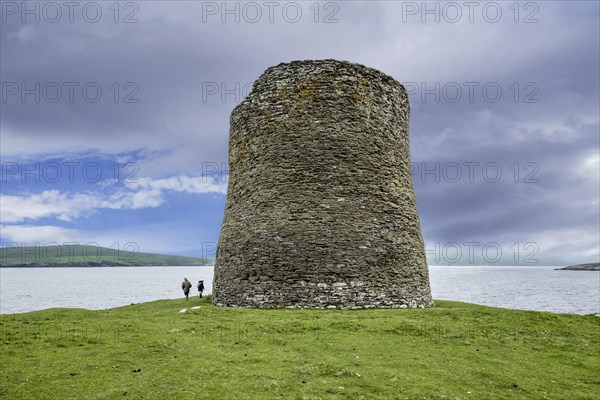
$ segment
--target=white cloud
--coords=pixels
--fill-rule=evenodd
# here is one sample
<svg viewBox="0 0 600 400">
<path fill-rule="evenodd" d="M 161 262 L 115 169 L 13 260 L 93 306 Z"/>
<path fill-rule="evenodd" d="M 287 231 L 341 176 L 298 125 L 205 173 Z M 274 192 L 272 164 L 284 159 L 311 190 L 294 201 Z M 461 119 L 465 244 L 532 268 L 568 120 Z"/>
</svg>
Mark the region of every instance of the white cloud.
<svg viewBox="0 0 600 400">
<path fill-rule="evenodd" d="M 32 220 L 53 216 L 63 220 L 68 220 L 79 215 L 91 204 L 92 196 L 79 194 L 71 197 L 56 190 L 49 190 L 41 193 L 27 196 L 9 195 L 0 195 L 0 216 L 3 223 L 13 223 L 23 221 L 27 219 Z"/>
<path fill-rule="evenodd" d="M 587 230 L 579 229 L 564 229 L 560 230 L 548 230 L 540 232 L 531 236 L 531 241 L 540 244 L 540 254 L 543 254 L 545 258 L 558 260 L 566 264 L 572 264 L 580 262 L 580 260 L 586 261 L 597 261 L 600 256 L 600 249 L 598 244 L 600 239 L 597 232 L 591 232 Z"/>
<path fill-rule="evenodd" d="M 160 191 L 154 190 L 143 190 L 136 192 L 118 192 L 107 197 L 101 193 L 77 193 L 72 195 L 55 190 L 48 190 L 38 194 L 28 195 L 0 195 L 0 217 L 3 223 L 16 223 L 28 220 L 35 220 L 47 217 L 54 217 L 63 221 L 67 221 L 94 213 L 101 209 L 135 209 L 159 206 L 163 201 Z"/>
<path fill-rule="evenodd" d="M 194 194 L 226 194 L 227 184 L 211 178 L 178 176 L 162 179 L 156 179 L 140 178 L 137 183 L 128 183 L 128 189 L 122 189 L 110 194 L 95 192 L 70 194 L 56 190 L 47 190 L 38 194 L 18 195 L 12 195 L 4 194 L 0 195 L 0 218 L 3 223 L 17 223 L 51 217 L 64 221 L 68 221 L 98 212 L 101 209 L 126 209 L 130 210 L 159 207 L 164 201 L 163 192 L 168 191 L 184 192 Z"/>
<path fill-rule="evenodd" d="M 174 177 L 157 179 L 142 178 L 138 179 L 136 183 L 129 183 L 128 186 L 134 188 L 140 188 L 150 190 L 155 190 L 159 191 L 166 190 L 198 194 L 211 193 L 215 193 L 226 194 L 227 190 L 227 184 L 226 179 L 213 178 L 204 176 L 195 177 L 181 176 Z"/>
<path fill-rule="evenodd" d="M 7 245 L 7 242 L 12 242 L 20 244 L 23 243 L 30 245 L 37 243 L 44 245 L 52 243 L 56 243 L 60 244 L 73 242 L 81 236 L 80 231 L 56 226 L 20 225 L 0 225 L 2 236 L 6 241 L 3 245 Z"/>
<path fill-rule="evenodd" d="M 585 158 L 579 167 L 580 172 L 583 176 L 590 177 L 594 182 L 598 182 L 598 178 L 600 174 L 600 153 L 595 153 L 591 154 Z"/>
<path fill-rule="evenodd" d="M 34 32 L 34 28 L 30 25 L 26 25 L 21 27 L 16 31 L 8 35 L 8 39 L 15 39 L 22 44 L 30 41 L 36 37 L 36 32 Z"/>
</svg>

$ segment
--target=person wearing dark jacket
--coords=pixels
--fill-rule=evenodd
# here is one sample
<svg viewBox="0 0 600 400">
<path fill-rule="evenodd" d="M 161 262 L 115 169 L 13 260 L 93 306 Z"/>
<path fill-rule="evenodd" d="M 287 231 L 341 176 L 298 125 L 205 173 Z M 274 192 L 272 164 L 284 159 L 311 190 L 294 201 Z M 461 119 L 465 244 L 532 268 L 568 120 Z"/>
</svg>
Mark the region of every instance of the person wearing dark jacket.
<svg viewBox="0 0 600 400">
<path fill-rule="evenodd" d="M 184 280 L 182 283 L 182 288 L 187 302 L 189 295 L 189 294 L 191 287 L 192 287 L 191 282 L 189 282 L 187 278 L 184 278 Z"/>
<path fill-rule="evenodd" d="M 202 298 L 202 294 L 204 289 L 204 285 L 203 280 L 200 280 L 197 285 L 197 288 L 199 292 L 199 297 Z"/>
</svg>

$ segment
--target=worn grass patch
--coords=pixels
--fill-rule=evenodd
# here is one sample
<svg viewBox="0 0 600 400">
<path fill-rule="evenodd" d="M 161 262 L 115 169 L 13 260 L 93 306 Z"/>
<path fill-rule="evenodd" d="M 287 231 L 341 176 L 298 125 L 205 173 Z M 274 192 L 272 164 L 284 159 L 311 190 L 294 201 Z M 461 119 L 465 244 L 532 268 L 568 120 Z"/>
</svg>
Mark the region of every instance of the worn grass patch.
<svg viewBox="0 0 600 400">
<path fill-rule="evenodd" d="M 600 399 L 600 317 L 510 310 L 437 300 L 436 306 L 428 309 L 315 310 L 283 309 L 235 309 L 212 306 L 207 299 L 193 298 L 187 303 L 183 300 L 164 300 L 107 310 L 53 309 L 0 317 L 0 397 L 8 399 L 166 399 L 559 399 Z"/>
</svg>

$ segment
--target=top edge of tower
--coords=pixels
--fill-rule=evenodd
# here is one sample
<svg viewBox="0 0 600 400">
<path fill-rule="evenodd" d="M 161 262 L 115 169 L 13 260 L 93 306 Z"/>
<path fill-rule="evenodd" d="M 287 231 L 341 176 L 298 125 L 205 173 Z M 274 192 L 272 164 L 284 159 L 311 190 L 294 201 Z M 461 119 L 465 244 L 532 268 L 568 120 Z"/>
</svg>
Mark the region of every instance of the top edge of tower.
<svg viewBox="0 0 600 400">
<path fill-rule="evenodd" d="M 377 69 L 353 62 L 331 59 L 322 59 L 318 60 L 296 60 L 288 62 L 284 62 L 267 68 L 258 78 L 253 84 L 252 90 L 245 99 L 236 106 L 233 111 L 257 100 L 260 92 L 267 90 L 271 85 L 280 83 L 286 80 L 296 77 L 306 78 L 310 76 L 318 77 L 321 76 L 335 76 L 362 77 L 372 82 L 377 82 L 396 90 L 408 101 L 408 98 L 405 87 L 393 77 Z"/>
</svg>

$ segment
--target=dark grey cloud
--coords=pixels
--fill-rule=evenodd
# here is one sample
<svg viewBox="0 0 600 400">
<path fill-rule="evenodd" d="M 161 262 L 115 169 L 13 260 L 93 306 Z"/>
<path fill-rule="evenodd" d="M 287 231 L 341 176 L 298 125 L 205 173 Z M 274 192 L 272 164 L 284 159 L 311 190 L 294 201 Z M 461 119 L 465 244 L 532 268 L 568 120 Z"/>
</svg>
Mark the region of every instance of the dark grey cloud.
<svg viewBox="0 0 600 400">
<path fill-rule="evenodd" d="M 487 182 L 476 168 L 477 181 L 470 183 L 465 176 L 455 183 L 414 178 L 425 238 L 429 241 L 480 240 L 516 241 L 529 240 L 546 241 L 551 259 L 557 251 L 553 238 L 581 237 L 584 244 L 572 255 L 581 259 L 597 258 L 598 220 L 598 173 L 600 82 L 598 50 L 600 46 L 598 2 L 536 2 L 538 23 L 523 24 L 524 7 L 516 24 L 507 3 L 502 3 L 503 19 L 492 24 L 476 13 L 474 22 L 421 22 L 420 16 L 403 13 L 403 2 L 334 2 L 336 9 L 320 8 L 317 24 L 309 3 L 302 3 L 303 19 L 293 24 L 277 13 L 272 23 L 264 15 L 256 24 L 246 21 L 221 23 L 219 15 L 202 15 L 208 2 L 136 2 L 138 23 L 114 23 L 107 4 L 102 3 L 105 18 L 96 24 L 77 18 L 73 24 L 63 19 L 56 23 L 24 23 L 9 15 L 0 25 L 0 70 L 2 82 L 32 85 L 65 82 L 96 83 L 104 90 L 101 101 L 94 103 L 82 99 L 81 90 L 75 90 L 75 100 L 52 103 L 15 100 L 15 95 L 1 104 L 2 160 L 26 159 L 64 153 L 95 152 L 112 155 L 134 150 L 141 154 L 140 175 L 155 177 L 198 173 L 202 162 L 226 162 L 229 113 L 243 95 L 244 88 L 269 66 L 294 59 L 339 58 L 378 68 L 402 82 L 434 88 L 436 83 L 463 87 L 463 98 L 453 103 L 441 92 L 438 103 L 431 94 L 422 99 L 421 92 L 411 94 L 411 155 L 414 162 L 428 165 L 473 162 L 500 165 L 503 175 L 499 182 Z M 502 88 L 502 97 L 498 102 L 486 101 L 480 89 L 487 84 Z M 522 183 L 528 163 L 535 165 L 537 182 Z M 214 86 L 231 90 L 224 98 L 202 90 Z M 468 101 L 467 82 L 478 83 L 473 101 Z M 513 181 L 513 163 L 519 163 L 519 182 Z M 332 12 L 338 23 L 323 23 L 323 19 Z M 118 102 L 113 102 L 114 83 L 119 82 Z M 129 93 L 138 103 L 123 102 Z"/>
</svg>

